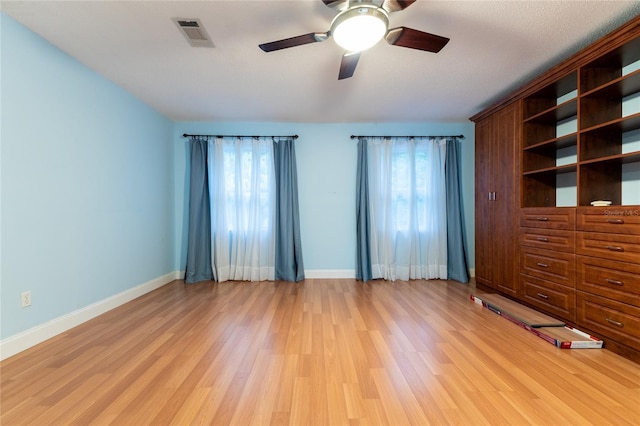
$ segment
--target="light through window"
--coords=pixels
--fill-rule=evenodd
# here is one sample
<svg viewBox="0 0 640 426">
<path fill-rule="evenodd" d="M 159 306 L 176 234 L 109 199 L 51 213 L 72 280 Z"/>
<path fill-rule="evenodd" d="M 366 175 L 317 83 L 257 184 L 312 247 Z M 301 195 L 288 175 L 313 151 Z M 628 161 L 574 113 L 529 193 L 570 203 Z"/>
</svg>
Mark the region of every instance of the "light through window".
<svg viewBox="0 0 640 426">
<path fill-rule="evenodd" d="M 429 177 L 432 172 L 428 153 L 409 143 L 396 144 L 392 153 L 391 166 L 390 192 L 392 209 L 391 216 L 396 231 L 404 232 L 416 228 L 421 232 L 426 232 L 428 228 L 427 206 L 431 201 L 433 192 L 430 186 L 430 181 Z"/>
<path fill-rule="evenodd" d="M 274 185 L 272 145 L 268 142 L 252 141 L 252 143 L 240 142 L 234 144 L 226 143 L 223 148 L 224 189 L 226 225 L 229 232 L 239 232 L 243 234 L 252 229 L 258 229 L 262 232 L 271 232 L 275 195 Z"/>
</svg>

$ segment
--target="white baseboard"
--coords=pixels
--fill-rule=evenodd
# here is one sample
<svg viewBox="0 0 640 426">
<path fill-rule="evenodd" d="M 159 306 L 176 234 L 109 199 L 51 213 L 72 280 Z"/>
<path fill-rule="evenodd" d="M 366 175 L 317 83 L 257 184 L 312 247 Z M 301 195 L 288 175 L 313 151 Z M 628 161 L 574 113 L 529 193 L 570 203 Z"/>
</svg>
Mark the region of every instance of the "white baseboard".
<svg viewBox="0 0 640 426">
<path fill-rule="evenodd" d="M 102 314 L 149 292 L 183 277 L 183 271 L 175 271 L 137 286 L 64 315 L 7 338 L 0 341 L 0 360 L 10 357 L 48 339 L 64 332 Z"/>
<path fill-rule="evenodd" d="M 349 269 L 343 270 L 305 270 L 305 278 L 308 279 L 355 279 L 355 270 Z"/>
<path fill-rule="evenodd" d="M 470 268 L 469 272 L 470 276 L 471 277 L 475 277 L 475 268 Z"/>
</svg>

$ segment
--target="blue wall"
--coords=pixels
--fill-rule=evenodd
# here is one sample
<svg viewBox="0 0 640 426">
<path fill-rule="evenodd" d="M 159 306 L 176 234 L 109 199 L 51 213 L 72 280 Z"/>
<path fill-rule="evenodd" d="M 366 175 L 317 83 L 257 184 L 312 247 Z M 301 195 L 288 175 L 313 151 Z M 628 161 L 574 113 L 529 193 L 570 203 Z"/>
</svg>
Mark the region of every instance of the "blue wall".
<svg viewBox="0 0 640 426">
<path fill-rule="evenodd" d="M 5 338 L 166 274 L 174 270 L 173 211 L 173 123 L 116 85 L 98 75 L 5 15 L 1 13 L 1 86 L 2 106 L 1 151 L 1 338 Z M 32 291 L 32 307 L 20 308 L 20 292 Z"/>
<path fill-rule="evenodd" d="M 298 171 L 301 231 L 305 269 L 315 271 L 355 271 L 355 209 L 356 141 L 350 139 L 350 135 L 454 135 L 463 134 L 466 138 L 461 142 L 463 195 L 469 259 L 473 268 L 475 254 L 473 241 L 474 231 L 474 123 L 410 123 L 347 124 L 285 123 L 215 123 L 181 122 L 174 125 L 177 150 L 175 159 L 176 185 L 176 259 L 179 268 L 183 270 L 186 260 L 186 217 L 188 174 L 188 140 L 180 136 L 184 133 L 194 134 L 290 135 L 297 134 L 296 148 Z"/>
</svg>

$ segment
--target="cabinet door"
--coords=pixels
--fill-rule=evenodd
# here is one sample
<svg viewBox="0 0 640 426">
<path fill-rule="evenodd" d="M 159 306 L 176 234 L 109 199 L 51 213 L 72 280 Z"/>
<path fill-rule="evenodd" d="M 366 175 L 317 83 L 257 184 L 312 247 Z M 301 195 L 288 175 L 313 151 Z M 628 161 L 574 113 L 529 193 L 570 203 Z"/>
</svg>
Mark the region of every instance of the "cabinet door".
<svg viewBox="0 0 640 426">
<path fill-rule="evenodd" d="M 515 103 L 476 123 L 476 238 L 476 281 L 480 283 L 513 296 L 517 296 L 518 282 L 519 213 L 518 206 L 519 195 L 518 164 L 520 117 L 519 103 Z"/>
<path fill-rule="evenodd" d="M 493 212 L 494 261 L 493 281 L 499 290 L 516 297 L 518 293 L 519 258 L 518 254 L 519 242 L 519 159 L 518 154 L 520 150 L 520 103 L 516 102 L 504 108 L 496 113 L 494 119 L 494 139 L 492 155 L 494 160 L 491 166 L 495 195 L 492 208 Z"/>
<path fill-rule="evenodd" d="M 492 275 L 492 261 L 494 257 L 492 251 L 492 228 L 493 216 L 491 203 L 492 185 L 490 173 L 491 169 L 493 129 L 493 120 L 491 116 L 476 123 L 475 130 L 475 251 L 475 274 L 476 282 L 493 288 Z"/>
</svg>

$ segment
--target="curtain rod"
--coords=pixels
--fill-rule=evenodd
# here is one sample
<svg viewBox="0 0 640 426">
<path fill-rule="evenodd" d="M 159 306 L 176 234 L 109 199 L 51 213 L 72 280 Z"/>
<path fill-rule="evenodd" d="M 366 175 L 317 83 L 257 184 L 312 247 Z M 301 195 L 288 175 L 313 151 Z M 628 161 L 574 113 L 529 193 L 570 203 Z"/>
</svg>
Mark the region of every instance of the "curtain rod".
<svg viewBox="0 0 640 426">
<path fill-rule="evenodd" d="M 273 135 L 267 136 L 259 136 L 237 135 L 215 135 L 193 134 L 186 134 L 186 133 L 181 136 L 186 137 L 207 137 L 230 138 L 258 138 L 262 137 L 281 138 L 288 138 L 297 139 L 299 135 L 285 135 L 277 136 L 279 135 L 271 136 Z"/>
<path fill-rule="evenodd" d="M 436 135 L 416 136 L 388 136 L 384 135 L 378 136 L 368 135 L 370 136 L 364 135 L 351 135 L 351 139 L 362 138 L 454 138 L 465 139 L 465 135 Z"/>
</svg>

